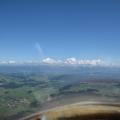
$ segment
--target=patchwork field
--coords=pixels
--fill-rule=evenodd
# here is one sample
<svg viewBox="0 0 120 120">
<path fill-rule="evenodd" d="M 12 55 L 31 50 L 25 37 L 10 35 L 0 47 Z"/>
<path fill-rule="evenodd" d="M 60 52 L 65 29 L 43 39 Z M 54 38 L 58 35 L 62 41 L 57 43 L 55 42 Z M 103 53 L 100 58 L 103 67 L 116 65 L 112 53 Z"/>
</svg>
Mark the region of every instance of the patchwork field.
<svg viewBox="0 0 120 120">
<path fill-rule="evenodd" d="M 54 73 L 56 72 L 50 73 L 44 73 L 30 72 L 26 73 L 22 72 L 15 72 L 17 73 L 11 72 L 13 73 L 0 73 L 0 119 L 3 120 L 15 120 L 19 118 L 21 118 L 25 116 L 28 116 L 33 113 L 40 111 L 49 109 L 63 105 L 79 102 L 84 100 L 87 101 L 96 99 L 97 97 L 99 101 L 100 98 L 119 101 L 120 99 L 120 81 L 118 76 L 114 74 L 113 73 L 113 77 L 109 76 L 104 76 L 105 74 L 101 77 L 99 72 L 92 74 L 92 75 L 87 72 L 86 73 L 82 72 L 81 74 L 77 73 L 71 73 L 63 72 L 65 73 L 60 72 Z"/>
</svg>

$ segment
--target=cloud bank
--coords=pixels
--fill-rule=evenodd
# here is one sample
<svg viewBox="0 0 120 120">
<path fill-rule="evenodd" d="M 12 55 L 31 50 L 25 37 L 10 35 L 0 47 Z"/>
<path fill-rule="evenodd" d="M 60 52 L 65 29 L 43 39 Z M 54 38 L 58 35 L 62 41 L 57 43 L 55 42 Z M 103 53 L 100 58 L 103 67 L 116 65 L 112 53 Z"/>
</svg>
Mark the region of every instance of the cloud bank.
<svg viewBox="0 0 120 120">
<path fill-rule="evenodd" d="M 85 65 L 83 64 L 90 65 L 98 65 L 103 63 L 104 62 L 100 59 L 95 59 L 93 60 L 80 60 L 79 59 L 78 64 Z"/>
<path fill-rule="evenodd" d="M 56 65 L 105 65 L 104 61 L 101 59 L 95 59 L 91 60 L 87 59 L 88 60 L 84 59 L 77 59 L 74 57 L 67 58 L 64 60 L 56 59 L 49 57 L 42 59 L 42 61 L 36 61 L 32 60 L 24 61 L 17 61 L 11 60 L 3 61 L 5 60 L 0 60 L 0 64 L 41 64 Z"/>
<path fill-rule="evenodd" d="M 103 64 L 103 60 L 99 59 L 87 60 L 78 60 L 74 57 L 68 58 L 65 60 L 57 60 L 49 57 L 44 59 L 43 58 L 42 63 L 47 64 L 61 64 L 74 65 L 98 65 Z"/>
</svg>

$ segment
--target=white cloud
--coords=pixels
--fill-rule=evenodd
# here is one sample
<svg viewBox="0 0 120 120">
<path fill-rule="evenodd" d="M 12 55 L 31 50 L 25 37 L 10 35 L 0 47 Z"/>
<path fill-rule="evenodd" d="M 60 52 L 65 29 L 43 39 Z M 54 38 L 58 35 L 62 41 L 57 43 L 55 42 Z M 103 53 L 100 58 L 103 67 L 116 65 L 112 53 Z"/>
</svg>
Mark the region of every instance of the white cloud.
<svg viewBox="0 0 120 120">
<path fill-rule="evenodd" d="M 74 57 L 68 58 L 64 61 L 60 60 L 56 60 L 52 58 L 48 58 L 50 57 L 44 59 L 43 58 L 42 63 L 49 64 L 62 64 L 75 65 L 98 65 L 103 64 L 103 61 L 101 59 L 87 60 L 78 60 Z"/>
<path fill-rule="evenodd" d="M 9 60 L 8 63 L 9 64 L 15 64 L 17 62 L 13 60 Z"/>
<path fill-rule="evenodd" d="M 79 60 L 78 63 L 82 65 L 98 65 L 103 63 L 104 62 L 100 59 L 97 59 L 93 60 Z"/>
<path fill-rule="evenodd" d="M 77 58 L 72 57 L 71 58 L 67 58 L 65 62 L 65 63 L 70 64 L 77 64 L 79 62 L 75 59 Z"/>
<path fill-rule="evenodd" d="M 57 64 L 59 61 L 56 60 L 48 57 L 48 58 L 43 59 L 42 62 L 46 64 Z"/>
</svg>

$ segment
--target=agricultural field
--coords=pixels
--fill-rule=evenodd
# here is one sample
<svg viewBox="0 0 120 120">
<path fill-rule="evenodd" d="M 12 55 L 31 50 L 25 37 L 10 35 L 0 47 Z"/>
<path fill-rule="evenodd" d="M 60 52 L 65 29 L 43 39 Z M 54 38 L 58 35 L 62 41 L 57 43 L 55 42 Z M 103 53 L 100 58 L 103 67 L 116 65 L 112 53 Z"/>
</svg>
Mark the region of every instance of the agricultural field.
<svg viewBox="0 0 120 120">
<path fill-rule="evenodd" d="M 12 73 L 6 73 L 2 72 L 4 73 L 0 73 L 0 119 L 3 120 L 15 120 L 19 118 L 23 117 L 42 110 L 43 106 L 47 105 L 46 109 L 49 108 L 50 102 L 52 103 L 55 108 L 57 106 L 62 103 L 58 103 L 55 101 L 62 101 L 63 104 L 70 103 L 71 99 L 75 99 L 72 101 L 77 101 L 78 97 L 82 98 L 83 97 L 88 96 L 86 99 L 88 102 L 90 96 L 99 97 L 99 98 L 104 97 L 102 98 L 107 97 L 108 99 L 112 99 L 113 98 L 119 100 L 120 98 L 120 82 L 119 77 L 115 78 L 98 77 L 98 73 L 91 77 L 92 76 L 87 73 L 80 73 L 82 74 L 77 73 L 73 73 L 67 74 L 69 73 L 64 73 L 64 74 L 60 72 L 56 73 L 55 72 L 51 73 L 40 73 L 34 72 L 24 73 L 20 72 Z M 66 98 L 67 102 L 64 102 Z"/>
</svg>

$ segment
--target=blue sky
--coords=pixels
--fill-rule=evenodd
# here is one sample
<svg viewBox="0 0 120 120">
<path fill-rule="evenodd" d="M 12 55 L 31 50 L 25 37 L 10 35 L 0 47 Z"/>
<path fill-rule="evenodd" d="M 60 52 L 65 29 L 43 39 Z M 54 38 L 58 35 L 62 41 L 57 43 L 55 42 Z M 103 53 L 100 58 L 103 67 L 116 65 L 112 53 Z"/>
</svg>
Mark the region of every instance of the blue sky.
<svg viewBox="0 0 120 120">
<path fill-rule="evenodd" d="M 50 57 L 58 59 L 64 59 L 68 57 L 75 57 L 79 59 L 95 59 L 100 58 L 106 60 L 116 61 L 120 60 L 120 53 L 119 55 L 120 47 L 120 0 L 0 0 L 0 59 L 10 59 L 21 60 L 38 59 L 42 56 L 43 57 Z"/>
</svg>

